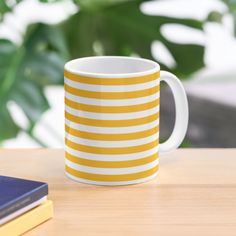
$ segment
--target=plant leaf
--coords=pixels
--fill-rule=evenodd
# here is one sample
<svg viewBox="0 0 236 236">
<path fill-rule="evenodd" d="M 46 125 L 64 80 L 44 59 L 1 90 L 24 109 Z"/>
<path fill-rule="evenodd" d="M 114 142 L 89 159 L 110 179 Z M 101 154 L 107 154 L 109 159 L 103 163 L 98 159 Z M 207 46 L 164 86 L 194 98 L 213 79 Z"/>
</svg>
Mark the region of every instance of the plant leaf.
<svg viewBox="0 0 236 236">
<path fill-rule="evenodd" d="M 0 60 L 0 117 L 1 125 L 0 140 L 13 137 L 17 135 L 19 128 L 10 115 L 7 108 L 7 104 L 11 101 L 16 102 L 28 119 L 30 124 L 29 130 L 31 130 L 40 118 L 43 113 L 49 108 L 49 104 L 44 94 L 44 89 L 46 85 L 63 84 L 63 67 L 68 55 L 65 42 L 59 29 L 55 26 L 52 27 L 41 24 L 31 25 L 26 34 L 25 39 L 22 45 L 16 46 L 11 42 L 7 40 L 0 40 L 0 51 L 1 55 Z"/>
<path fill-rule="evenodd" d="M 11 116 L 6 106 L 5 106 L 0 103 L 0 142 L 5 141 L 3 140 L 9 139 L 16 136 L 18 133 L 20 129 L 19 128 L 14 122 L 14 121 Z"/>
<path fill-rule="evenodd" d="M 98 1 L 100 2 L 107 3 L 106 7 L 91 11 L 84 8 L 64 23 L 62 26 L 67 41 L 70 42 L 69 47 L 72 58 L 94 55 L 98 54 L 94 48 L 95 43 L 99 44 L 103 55 L 132 55 L 136 54 L 140 56 L 154 60 L 151 50 L 151 43 L 155 40 L 161 41 L 169 50 L 176 61 L 177 66 L 173 69 L 167 68 L 169 70 L 185 78 L 192 73 L 201 68 L 204 64 L 203 60 L 204 52 L 204 48 L 202 45 L 184 44 L 179 44 L 171 42 L 162 35 L 160 30 L 163 25 L 172 23 L 184 25 L 196 29 L 202 30 L 203 23 L 201 21 L 190 19 L 181 19 L 172 17 L 160 16 L 152 16 L 143 14 L 140 9 L 140 3 L 145 1 L 135 0 L 131 1 Z M 166 69 L 166 65 L 160 65 L 165 69 Z M 82 4 L 83 1 L 77 1 Z"/>
<path fill-rule="evenodd" d="M 3 18 L 3 15 L 8 12 L 11 12 L 17 3 L 18 4 L 21 0 L 8 1 L 4 0 L 0 0 L 0 22 Z"/>
</svg>

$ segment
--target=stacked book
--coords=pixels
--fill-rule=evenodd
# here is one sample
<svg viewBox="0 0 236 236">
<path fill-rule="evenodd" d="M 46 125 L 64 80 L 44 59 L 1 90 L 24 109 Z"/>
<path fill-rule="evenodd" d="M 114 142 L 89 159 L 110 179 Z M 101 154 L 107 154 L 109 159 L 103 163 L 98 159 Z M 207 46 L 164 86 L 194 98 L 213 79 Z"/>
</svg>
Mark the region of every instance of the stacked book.
<svg viewBox="0 0 236 236">
<path fill-rule="evenodd" d="M 0 176 L 0 236 L 11 236 L 20 235 L 49 219 L 53 216 L 53 207 L 51 201 L 47 200 L 48 190 L 48 186 L 46 183 L 16 178 L 4 176 Z"/>
</svg>

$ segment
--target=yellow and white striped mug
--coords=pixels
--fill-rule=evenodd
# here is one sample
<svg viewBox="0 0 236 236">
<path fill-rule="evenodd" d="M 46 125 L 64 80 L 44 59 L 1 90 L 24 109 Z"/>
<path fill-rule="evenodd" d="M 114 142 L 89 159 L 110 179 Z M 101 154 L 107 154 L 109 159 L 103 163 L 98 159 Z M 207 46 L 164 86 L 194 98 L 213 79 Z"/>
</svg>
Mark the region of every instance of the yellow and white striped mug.
<svg viewBox="0 0 236 236">
<path fill-rule="evenodd" d="M 159 153 L 175 149 L 179 146 L 185 136 L 188 120 L 188 107 L 186 95 L 183 87 L 177 77 L 168 72 L 160 71 L 160 67 L 156 62 L 146 59 L 129 57 L 109 56 L 100 56 L 75 59 L 66 63 L 64 72 L 65 82 L 65 170 L 68 177 L 74 180 L 88 184 L 105 185 L 124 185 L 140 183 L 153 179 L 157 175 L 159 167 Z M 175 99 L 176 115 L 176 120 L 173 132 L 168 140 L 162 144 L 159 144 L 160 91 L 160 81 L 165 81 L 171 88 Z"/>
</svg>

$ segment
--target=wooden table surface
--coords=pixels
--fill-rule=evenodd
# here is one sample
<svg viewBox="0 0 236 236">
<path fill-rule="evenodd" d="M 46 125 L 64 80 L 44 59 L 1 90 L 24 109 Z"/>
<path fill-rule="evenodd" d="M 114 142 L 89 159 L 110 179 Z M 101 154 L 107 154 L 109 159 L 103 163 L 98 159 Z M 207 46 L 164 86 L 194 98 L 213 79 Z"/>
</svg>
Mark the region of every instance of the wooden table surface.
<svg viewBox="0 0 236 236">
<path fill-rule="evenodd" d="M 54 218 L 30 231 L 25 235 L 32 236 L 49 236 L 53 235 L 60 236 L 81 235 L 112 236 L 125 235 L 129 236 L 150 235 L 160 236 L 164 235 L 197 236 L 207 235 L 222 236 L 236 235 L 236 149 L 181 149 L 161 157 L 159 177 L 150 182 L 137 185 L 118 187 L 103 187 L 80 184 L 69 180 L 64 174 L 64 154 L 62 150 L 39 149 L 29 150 L 2 150 L 0 152 L 0 174 L 44 181 L 49 183 L 50 199 L 54 201 L 55 214 Z"/>
</svg>

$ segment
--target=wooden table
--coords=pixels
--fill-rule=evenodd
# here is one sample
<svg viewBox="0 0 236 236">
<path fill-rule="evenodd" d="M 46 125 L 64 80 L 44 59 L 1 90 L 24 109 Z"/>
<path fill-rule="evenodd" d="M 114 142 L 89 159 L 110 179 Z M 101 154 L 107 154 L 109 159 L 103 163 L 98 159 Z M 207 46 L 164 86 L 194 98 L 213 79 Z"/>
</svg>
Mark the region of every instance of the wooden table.
<svg viewBox="0 0 236 236">
<path fill-rule="evenodd" d="M 222 236 L 236 235 L 236 149 L 182 149 L 161 157 L 161 165 L 159 176 L 153 181 L 144 184 L 121 187 L 103 187 L 79 184 L 66 178 L 64 174 L 64 167 L 63 150 L 57 150 L 37 149 L 35 150 L 0 150 L 0 174 L 45 181 L 49 183 L 50 199 L 54 201 L 55 213 L 54 218 L 30 231 L 27 235 L 48 236 L 54 235 L 59 236 L 82 235 L 110 236 L 123 235 L 151 235 L 160 236 L 164 235 L 197 236 L 207 235 Z"/>
</svg>

